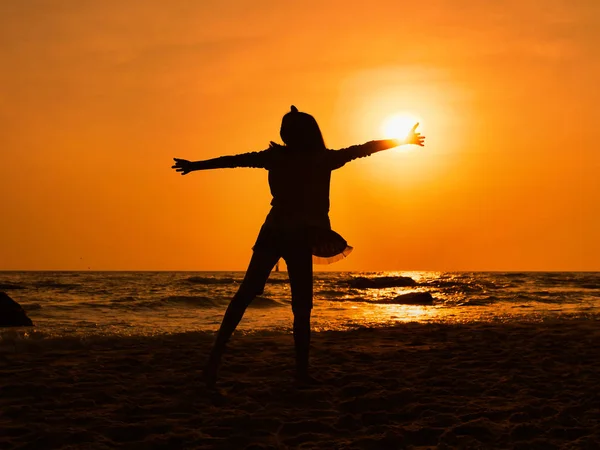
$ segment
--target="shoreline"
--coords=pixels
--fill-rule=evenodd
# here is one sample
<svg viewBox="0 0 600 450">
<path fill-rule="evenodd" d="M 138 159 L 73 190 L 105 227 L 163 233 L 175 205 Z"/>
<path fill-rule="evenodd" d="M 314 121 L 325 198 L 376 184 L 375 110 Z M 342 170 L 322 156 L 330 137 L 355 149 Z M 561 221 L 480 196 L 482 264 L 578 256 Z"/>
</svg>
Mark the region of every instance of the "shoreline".
<svg viewBox="0 0 600 450">
<path fill-rule="evenodd" d="M 583 319 L 556 319 L 540 322 L 444 324 L 440 323 L 406 323 L 391 327 L 313 333 L 311 362 L 314 373 L 324 384 L 305 390 L 293 385 L 293 340 L 290 333 L 234 334 L 224 359 L 219 382 L 221 396 L 206 390 L 198 375 L 214 337 L 206 332 L 97 341 L 76 349 L 45 348 L 40 352 L 0 353 L 0 446 L 35 448 L 112 448 L 116 445 L 132 448 L 297 448 L 359 449 L 392 448 L 600 448 L 600 319 Z"/>
</svg>

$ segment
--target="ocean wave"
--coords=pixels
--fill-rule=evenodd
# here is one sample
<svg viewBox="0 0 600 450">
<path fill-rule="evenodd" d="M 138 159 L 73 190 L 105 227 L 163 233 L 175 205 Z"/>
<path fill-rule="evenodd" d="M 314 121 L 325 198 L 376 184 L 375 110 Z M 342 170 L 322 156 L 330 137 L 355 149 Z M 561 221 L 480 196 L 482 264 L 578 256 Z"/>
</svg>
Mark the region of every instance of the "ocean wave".
<svg viewBox="0 0 600 450">
<path fill-rule="evenodd" d="M 200 296 L 188 296 L 177 295 L 171 296 L 150 303 L 162 306 L 165 304 L 183 305 L 199 307 L 221 307 L 229 303 L 230 299 L 228 298 L 224 298 Z M 265 308 L 270 307 L 281 306 L 281 303 L 273 299 L 266 297 L 258 296 L 253 299 L 249 307 Z"/>
<path fill-rule="evenodd" d="M 568 272 L 566 273 L 545 273 L 537 274 L 537 279 L 543 284 L 551 286 L 562 285 L 569 285 L 581 287 L 583 285 L 600 286 L 600 277 L 598 273 L 580 273 Z"/>
<path fill-rule="evenodd" d="M 450 289 L 454 290 L 462 287 L 464 283 L 455 281 L 455 280 L 450 281 L 442 280 L 428 280 L 419 284 L 419 285 L 429 288 L 434 288 L 442 290 L 446 289 Z"/>
<path fill-rule="evenodd" d="M 71 289 L 80 287 L 80 284 L 67 283 L 63 283 L 59 281 L 47 280 L 40 281 L 33 282 L 33 286 L 39 288 L 46 288 L 67 289 Z"/>
<path fill-rule="evenodd" d="M 223 302 L 218 300 L 219 299 L 203 296 L 190 296 L 174 295 L 150 302 L 148 303 L 156 305 L 172 304 L 193 306 L 208 307 L 213 307 L 217 306 L 222 305 Z"/>
<path fill-rule="evenodd" d="M 220 285 L 224 285 L 236 283 L 240 281 L 230 277 L 224 278 L 208 277 L 196 276 L 192 276 L 183 280 L 189 283 L 200 284 L 213 285 L 215 284 Z"/>
<path fill-rule="evenodd" d="M 120 297 L 111 299 L 110 302 L 113 303 L 117 304 L 124 303 L 136 303 L 141 301 L 138 298 L 130 296 L 126 296 L 124 297 Z"/>
<path fill-rule="evenodd" d="M 269 284 L 287 284 L 289 283 L 289 279 L 271 278 L 269 278 L 266 283 Z"/>
<path fill-rule="evenodd" d="M 493 296 L 489 296 L 491 297 L 483 298 L 471 298 L 457 303 L 457 306 L 465 307 L 474 306 L 487 306 L 496 302 L 497 298 Z"/>
<path fill-rule="evenodd" d="M 254 298 L 254 300 L 250 303 L 249 307 L 252 308 L 269 308 L 273 307 L 284 306 L 283 304 L 276 300 L 266 297 L 258 296 Z"/>
<path fill-rule="evenodd" d="M 42 306 L 38 303 L 31 303 L 29 304 L 21 303 L 21 305 L 26 312 L 38 310 L 42 309 Z"/>
<path fill-rule="evenodd" d="M 416 286 L 417 282 L 410 277 L 398 276 L 387 276 L 383 277 L 355 277 L 338 282 L 339 285 L 346 285 L 353 288 L 362 289 L 372 289 Z"/>
<path fill-rule="evenodd" d="M 430 280 L 424 283 L 421 283 L 421 286 L 434 287 L 440 289 L 450 289 L 462 292 L 473 293 L 484 292 L 490 290 L 495 290 L 504 289 L 513 284 L 503 284 L 493 281 L 478 280 L 476 281 L 470 278 L 455 278 L 453 279 L 446 279 Z"/>
<path fill-rule="evenodd" d="M 537 291 L 531 290 L 527 292 L 531 295 L 538 296 L 544 296 L 555 295 L 555 293 L 547 290 L 543 290 Z"/>
<path fill-rule="evenodd" d="M 530 274 L 523 272 L 501 272 L 496 274 L 496 275 L 501 276 L 508 278 L 525 278 L 530 276 Z"/>
<path fill-rule="evenodd" d="M 518 293 L 510 298 L 508 299 L 511 301 L 535 301 L 539 299 L 539 298 L 533 295 L 526 293 L 520 292 L 522 293 Z"/>
<path fill-rule="evenodd" d="M 53 305 L 51 309 L 64 310 L 75 310 L 81 307 L 90 308 L 117 308 L 117 306 L 106 302 L 102 300 L 92 300 L 88 301 L 81 301 L 74 305 L 70 304 L 64 305 L 66 304 Z"/>
<path fill-rule="evenodd" d="M 320 296 L 327 297 L 337 297 L 344 296 L 348 295 L 348 292 L 344 290 L 328 289 L 321 289 L 323 290 L 319 290 L 315 293 Z"/>
<path fill-rule="evenodd" d="M 102 300 L 79 302 L 77 306 L 79 307 L 121 309 L 147 309 L 162 308 L 166 306 L 213 307 L 222 305 L 225 301 L 218 298 L 202 296 L 178 295 L 174 295 L 165 297 L 150 299 L 146 299 L 128 296 L 114 298 L 108 301 Z M 54 308 L 60 309 L 69 308 L 64 305 L 55 305 Z"/>
<path fill-rule="evenodd" d="M 95 301 L 79 302 L 78 307 L 121 309 L 158 309 L 170 306 L 175 307 L 184 307 L 205 308 L 222 307 L 228 304 L 231 298 L 227 297 L 212 297 L 196 295 L 172 295 L 166 297 L 148 300 L 130 296 L 121 297 L 113 299 L 108 302 L 101 300 Z M 281 306 L 282 304 L 276 300 L 266 297 L 256 296 L 250 305 L 250 307 L 264 308 L 269 307 Z M 58 305 L 53 308 L 60 309 L 71 309 L 64 305 Z"/>
<path fill-rule="evenodd" d="M 193 276 L 185 279 L 184 281 L 189 283 L 207 285 L 222 285 L 239 284 L 243 281 L 241 279 L 237 279 L 230 277 L 225 277 L 223 278 L 211 277 Z M 283 284 L 288 284 L 290 279 L 274 278 L 270 278 L 266 280 L 266 284 L 278 285 Z"/>
<path fill-rule="evenodd" d="M 17 290 L 26 289 L 26 287 L 19 284 L 11 283 L 0 283 L 0 290 Z"/>
<path fill-rule="evenodd" d="M 528 302 L 540 304 L 552 304 L 563 305 L 571 300 L 571 303 L 574 299 L 568 296 L 557 294 L 550 296 L 545 296 L 535 295 L 535 293 L 520 293 L 502 300 L 510 302 L 514 302 L 518 303 L 523 302 L 528 303 Z"/>
<path fill-rule="evenodd" d="M 432 305 L 439 302 L 438 299 L 434 298 L 429 292 L 409 292 L 411 293 L 402 294 L 394 297 L 380 298 L 368 298 L 357 296 L 358 297 L 342 298 L 330 298 L 326 301 L 345 303 L 363 303 L 385 305 Z"/>
</svg>

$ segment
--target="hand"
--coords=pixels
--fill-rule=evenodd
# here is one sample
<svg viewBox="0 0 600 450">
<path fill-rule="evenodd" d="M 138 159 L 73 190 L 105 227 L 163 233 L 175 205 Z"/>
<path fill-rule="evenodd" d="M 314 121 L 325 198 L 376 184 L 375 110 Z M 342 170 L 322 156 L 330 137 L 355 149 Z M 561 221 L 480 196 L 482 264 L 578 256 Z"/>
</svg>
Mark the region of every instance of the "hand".
<svg viewBox="0 0 600 450">
<path fill-rule="evenodd" d="M 185 175 L 193 170 L 192 164 L 194 163 L 184 159 L 173 158 L 176 164 L 171 167 L 171 168 L 175 169 L 177 172 L 181 172 L 181 175 Z"/>
<path fill-rule="evenodd" d="M 419 145 L 420 146 L 424 146 L 424 141 L 425 137 L 423 136 L 418 132 L 416 132 L 416 128 L 418 127 L 419 123 L 416 123 L 412 128 L 406 137 L 404 141 L 404 143 L 409 144 Z"/>
</svg>

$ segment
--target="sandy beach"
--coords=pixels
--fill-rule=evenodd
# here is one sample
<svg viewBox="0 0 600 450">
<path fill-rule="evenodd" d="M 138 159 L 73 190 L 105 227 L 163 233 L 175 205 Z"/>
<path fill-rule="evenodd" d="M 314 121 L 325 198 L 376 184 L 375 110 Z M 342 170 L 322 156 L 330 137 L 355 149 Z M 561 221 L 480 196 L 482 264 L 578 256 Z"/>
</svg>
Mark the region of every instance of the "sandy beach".
<svg viewBox="0 0 600 450">
<path fill-rule="evenodd" d="M 138 448 L 259 449 L 314 448 L 333 449 L 454 448 L 475 449 L 512 448 L 517 449 L 600 448 L 600 320 L 567 319 L 543 323 L 486 323 L 459 325 L 410 323 L 393 328 L 314 333 L 312 359 L 315 374 L 324 384 L 304 389 L 292 383 L 293 355 L 292 335 L 235 335 L 222 368 L 219 393 L 209 392 L 199 380 L 199 371 L 213 338 L 199 333 L 100 341 L 69 349 L 47 348 L 7 351 L 0 353 L 0 448 L 55 448 Z"/>
</svg>

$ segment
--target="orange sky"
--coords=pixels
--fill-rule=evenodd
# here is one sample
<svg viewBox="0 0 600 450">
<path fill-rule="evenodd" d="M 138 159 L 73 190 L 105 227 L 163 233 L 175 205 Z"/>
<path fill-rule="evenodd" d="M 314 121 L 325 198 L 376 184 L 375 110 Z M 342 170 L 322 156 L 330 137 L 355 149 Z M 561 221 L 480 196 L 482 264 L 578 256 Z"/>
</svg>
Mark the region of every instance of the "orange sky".
<svg viewBox="0 0 600 450">
<path fill-rule="evenodd" d="M 417 2 L 379 1 L 134 1 L 6 1 L 0 2 L 0 269 L 185 270 L 244 270 L 270 201 L 265 170 L 244 169 L 198 172 L 182 178 L 169 168 L 173 157 L 200 159 L 264 149 L 270 140 L 278 140 L 279 121 L 292 103 L 317 117 L 329 148 L 340 148 L 382 137 L 380 125 L 390 113 L 406 111 L 419 117 L 428 143 L 424 149 L 393 150 L 351 163 L 332 175 L 331 223 L 356 249 L 347 260 L 324 268 L 336 270 L 600 270 L 600 123 L 597 109 L 600 102 L 600 3 L 596 0 L 434 0 Z"/>
</svg>

